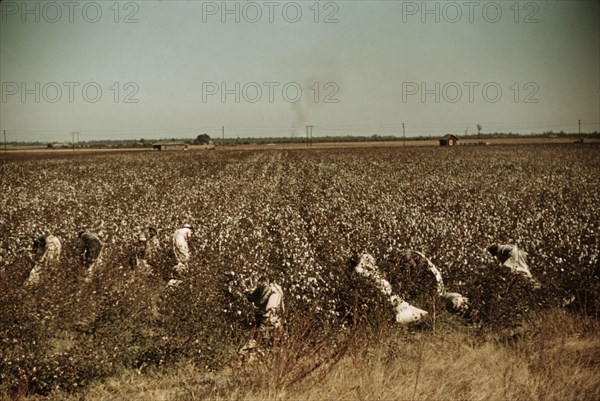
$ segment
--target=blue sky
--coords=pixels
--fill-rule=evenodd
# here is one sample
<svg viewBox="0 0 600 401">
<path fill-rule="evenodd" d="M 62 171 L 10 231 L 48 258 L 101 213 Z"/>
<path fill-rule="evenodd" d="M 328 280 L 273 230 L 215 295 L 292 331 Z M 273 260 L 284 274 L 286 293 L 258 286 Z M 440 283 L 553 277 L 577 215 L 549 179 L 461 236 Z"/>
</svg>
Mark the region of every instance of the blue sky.
<svg viewBox="0 0 600 401">
<path fill-rule="evenodd" d="M 0 5 L 0 79 L 2 83 L 0 129 L 7 131 L 8 140 L 68 141 L 75 130 L 81 140 L 138 138 L 193 137 L 204 132 L 218 138 L 224 125 L 226 137 L 304 135 L 306 124 L 314 125 L 313 135 L 401 135 L 404 122 L 407 136 L 474 133 L 480 123 L 484 132 L 540 132 L 550 130 L 576 132 L 580 118 L 582 131 L 600 131 L 600 10 L 598 1 L 527 2 L 503 1 L 341 1 L 253 2 L 149 1 L 127 2 L 3 1 Z"/>
</svg>

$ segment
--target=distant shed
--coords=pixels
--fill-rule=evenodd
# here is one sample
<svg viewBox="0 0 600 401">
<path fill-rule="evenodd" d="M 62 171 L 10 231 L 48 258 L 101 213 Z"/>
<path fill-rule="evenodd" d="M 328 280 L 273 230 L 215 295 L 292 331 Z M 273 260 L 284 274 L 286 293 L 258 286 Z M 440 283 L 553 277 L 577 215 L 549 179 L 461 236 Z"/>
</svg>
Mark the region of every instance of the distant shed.
<svg viewBox="0 0 600 401">
<path fill-rule="evenodd" d="M 186 150 L 188 149 L 188 145 L 182 142 L 165 142 L 163 143 L 157 143 L 153 144 L 153 149 L 156 150 Z"/>
<path fill-rule="evenodd" d="M 458 142 L 459 138 L 456 136 L 452 134 L 446 134 L 446 135 L 439 139 L 440 145 L 441 146 L 453 146 L 458 144 Z"/>
</svg>

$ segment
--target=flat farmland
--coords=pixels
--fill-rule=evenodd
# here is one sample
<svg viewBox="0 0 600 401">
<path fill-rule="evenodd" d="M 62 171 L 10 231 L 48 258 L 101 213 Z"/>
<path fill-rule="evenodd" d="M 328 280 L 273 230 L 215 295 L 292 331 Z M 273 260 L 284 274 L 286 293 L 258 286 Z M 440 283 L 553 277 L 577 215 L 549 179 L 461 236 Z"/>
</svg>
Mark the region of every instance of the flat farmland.
<svg viewBox="0 0 600 401">
<path fill-rule="evenodd" d="M 600 242 L 600 145 L 596 144 L 525 144 L 519 145 L 439 147 L 369 147 L 208 151 L 88 153 L 12 153 L 2 156 L 2 189 L 0 193 L 0 291 L 1 321 L 0 394 L 15 397 L 66 399 L 127 399 L 143 393 L 144 399 L 391 399 L 598 399 L 600 386 L 595 375 L 600 348 L 597 338 Z M 264 274 L 283 286 L 286 305 L 285 334 L 257 368 L 237 365 L 236 352 L 253 328 L 254 311 L 244 296 Z M 397 294 L 431 313 L 426 323 L 416 328 L 396 327 L 375 291 L 350 272 L 351 261 L 360 253 L 372 253 Z M 423 251 L 441 271 L 447 287 L 470 298 L 472 315 L 466 319 L 448 314 L 433 296 L 434 284 L 423 267 L 406 264 L 405 250 Z M 494 243 L 513 243 L 528 251 L 531 271 L 543 286 L 538 292 L 513 279 L 485 250 Z M 33 240 L 44 231 L 60 237 L 64 248 L 59 264 L 43 271 L 40 283 L 33 287 L 23 285 L 34 263 L 30 250 Z M 162 249 L 152 275 L 143 275 L 128 265 L 135 238 L 148 226 L 157 226 Z M 172 233 L 186 222 L 194 226 L 189 273 L 175 289 L 165 286 L 176 263 L 171 251 Z M 84 282 L 77 249 L 77 233 L 86 228 L 97 233 L 106 247 L 92 282 Z M 359 363 L 370 368 L 361 372 L 354 367 Z M 456 377 L 455 368 L 463 370 L 465 377 Z"/>
<path fill-rule="evenodd" d="M 216 150 L 248 150 L 283 149 L 289 150 L 296 149 L 334 149 L 376 147 L 381 148 L 439 146 L 439 141 L 435 139 L 409 139 L 405 141 L 400 140 L 388 141 L 337 141 L 329 142 L 320 140 L 312 142 L 308 146 L 306 142 L 269 144 L 253 143 L 230 144 L 223 146 L 216 144 Z M 147 148 L 79 147 L 75 150 L 67 147 L 63 148 L 50 148 L 41 145 L 31 146 L 8 145 L 5 152 L 12 155 L 17 155 L 25 153 L 53 154 L 57 155 L 67 153 L 105 153 L 150 151 L 152 148 Z M 578 137 L 514 137 L 516 138 L 461 139 L 458 146 L 491 145 L 522 145 L 569 144 L 577 143 Z M 589 137 L 582 140 L 587 144 L 600 144 L 600 139 L 596 137 Z M 208 146 L 189 144 L 189 150 L 207 150 Z M 243 139 L 242 142 L 249 142 L 253 139 Z"/>
</svg>

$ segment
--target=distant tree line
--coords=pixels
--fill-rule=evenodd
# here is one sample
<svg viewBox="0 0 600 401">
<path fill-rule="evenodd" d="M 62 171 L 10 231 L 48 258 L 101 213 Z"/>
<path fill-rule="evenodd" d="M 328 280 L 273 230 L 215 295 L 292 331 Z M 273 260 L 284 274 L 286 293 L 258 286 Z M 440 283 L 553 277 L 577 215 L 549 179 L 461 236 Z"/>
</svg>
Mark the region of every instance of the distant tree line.
<svg viewBox="0 0 600 401">
<path fill-rule="evenodd" d="M 155 142 L 182 142 L 187 144 L 206 145 L 212 142 L 217 145 L 267 144 L 302 143 L 307 143 L 307 137 L 292 137 L 288 136 L 276 137 L 253 137 L 217 138 L 213 139 L 207 134 L 201 134 L 194 138 L 165 138 L 153 140 L 143 139 L 109 139 L 82 141 L 74 144 L 72 142 L 52 143 L 37 141 L 9 141 L 6 145 L 31 146 L 43 146 L 50 148 L 151 148 Z M 600 137 L 599 131 L 588 133 L 567 133 L 563 131 L 555 132 L 550 130 L 539 133 L 523 134 L 510 132 L 476 133 L 465 135 L 456 135 L 462 139 L 484 139 L 532 137 L 558 137 L 591 138 Z M 404 141 L 403 136 L 373 134 L 361 136 L 349 135 L 323 136 L 315 136 L 310 139 L 310 143 L 338 142 Z M 412 136 L 405 139 L 408 141 L 415 141 L 439 139 L 443 134 L 438 135 Z"/>
</svg>

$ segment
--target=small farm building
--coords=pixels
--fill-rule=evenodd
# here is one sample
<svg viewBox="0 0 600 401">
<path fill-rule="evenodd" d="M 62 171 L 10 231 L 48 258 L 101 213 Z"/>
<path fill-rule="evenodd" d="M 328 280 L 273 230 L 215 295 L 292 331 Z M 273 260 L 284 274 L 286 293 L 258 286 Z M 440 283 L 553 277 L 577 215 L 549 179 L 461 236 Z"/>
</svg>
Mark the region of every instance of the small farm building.
<svg viewBox="0 0 600 401">
<path fill-rule="evenodd" d="M 186 150 L 188 149 L 188 145 L 182 142 L 165 142 L 163 143 L 157 143 L 153 144 L 153 149 L 156 150 Z"/>
<path fill-rule="evenodd" d="M 453 146 L 458 144 L 458 137 L 452 134 L 446 134 L 446 135 L 439 139 L 440 145 L 441 146 Z"/>
</svg>

